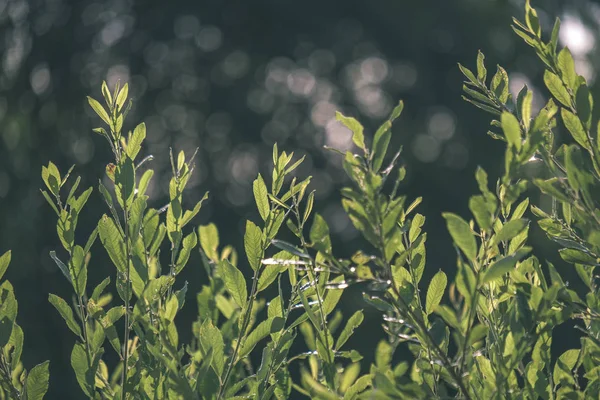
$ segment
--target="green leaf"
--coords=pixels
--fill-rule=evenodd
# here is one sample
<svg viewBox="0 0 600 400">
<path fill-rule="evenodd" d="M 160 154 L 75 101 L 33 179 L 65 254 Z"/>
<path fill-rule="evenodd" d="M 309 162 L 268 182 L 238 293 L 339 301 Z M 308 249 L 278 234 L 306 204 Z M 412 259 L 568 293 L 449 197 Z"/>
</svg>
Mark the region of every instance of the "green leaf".
<svg viewBox="0 0 600 400">
<path fill-rule="evenodd" d="M 113 219 L 104 214 L 98 225 L 98 230 L 100 239 L 113 263 L 117 268 L 118 271 L 125 272 L 127 263 L 127 260 L 124 241 L 115 224 Z"/>
<path fill-rule="evenodd" d="M 578 76 L 575 70 L 575 63 L 571 53 L 568 48 L 564 47 L 560 52 L 557 58 L 558 62 L 557 64 L 563 80 L 572 91 L 576 93 L 577 86 Z"/>
<path fill-rule="evenodd" d="M 106 83 L 106 81 L 103 81 L 102 84 L 102 93 L 105 100 L 107 104 L 112 105 L 113 103 L 111 94 Z"/>
<path fill-rule="evenodd" d="M 476 85 L 479 85 L 479 83 L 473 72 L 459 63 L 459 65 L 458 63 L 459 68 L 465 77 L 472 83 Z"/>
<path fill-rule="evenodd" d="M 55 262 L 63 274 L 67 279 L 72 284 L 72 280 L 70 272 L 68 267 L 57 257 L 55 252 L 51 250 L 50 255 L 51 257 Z"/>
<path fill-rule="evenodd" d="M 477 196 L 472 196 L 469 200 L 469 208 L 473 214 L 478 225 L 481 229 L 486 231 L 492 228 L 492 220 L 493 216 L 489 209 L 488 204 L 484 196 L 480 195 L 475 195 Z"/>
<path fill-rule="evenodd" d="M 586 131 L 580 120 L 576 115 L 564 108 L 561 108 L 561 116 L 566 127 L 569 131 L 576 142 L 584 148 L 591 151 L 591 145 L 588 140 Z"/>
<path fill-rule="evenodd" d="M 358 310 L 349 318 L 345 326 L 339 336 L 335 345 L 335 349 L 339 350 L 347 341 L 352 335 L 355 329 L 360 326 L 364 319 L 364 315 L 362 311 Z"/>
<path fill-rule="evenodd" d="M 279 332 L 284 326 L 285 322 L 283 318 L 278 317 L 274 317 L 266 320 L 260 323 L 245 339 L 239 354 L 238 359 L 242 359 L 248 355 L 254 348 L 258 342 L 268 336 L 269 334 Z"/>
<path fill-rule="evenodd" d="M 214 326 L 211 320 L 207 318 L 200 328 L 200 336 L 203 340 L 199 342 L 205 352 L 212 350 L 212 361 L 211 365 L 218 376 L 222 375 L 225 363 L 224 347 L 224 343 L 222 334 L 218 328 Z"/>
<path fill-rule="evenodd" d="M 50 191 L 54 196 L 58 196 L 60 190 L 61 184 L 61 180 L 60 173 L 56 165 L 51 162 L 49 162 L 47 167 L 43 166 L 42 169 L 42 178 L 44 182 Z"/>
<path fill-rule="evenodd" d="M 98 302 L 98 300 L 102 294 L 103 292 L 110 282 L 110 277 L 106 277 L 100 284 L 99 283 L 93 291 L 91 298 L 94 302 Z"/>
<path fill-rule="evenodd" d="M 138 125 L 135 128 L 132 135 L 128 138 L 126 152 L 128 156 L 131 160 L 135 160 L 141 148 L 142 143 L 146 137 L 146 126 L 143 122 Z"/>
<path fill-rule="evenodd" d="M 557 75 L 553 73 L 548 70 L 546 70 L 544 74 L 544 81 L 547 87 L 556 100 L 557 100 L 561 103 L 566 107 L 571 108 L 571 99 L 569 94 L 567 90 L 561 80 Z"/>
<path fill-rule="evenodd" d="M 49 385 L 49 361 L 46 361 L 33 367 L 27 375 L 24 390 L 26 394 L 24 398 L 28 400 L 42 400 L 48 389 Z"/>
<path fill-rule="evenodd" d="M 352 139 L 356 146 L 366 152 L 366 148 L 364 140 L 363 126 L 355 119 L 351 117 L 347 117 L 340 113 L 341 112 L 336 112 L 336 119 L 340 122 L 346 127 L 353 133 Z"/>
<path fill-rule="evenodd" d="M 484 54 L 480 51 L 478 52 L 477 61 L 477 79 L 482 82 L 485 82 L 487 74 L 487 71 L 485 67 L 485 63 L 484 62 L 485 58 Z"/>
<path fill-rule="evenodd" d="M 381 125 L 375 134 L 372 146 L 372 152 L 371 156 L 372 166 L 374 173 L 377 173 L 380 169 L 388 149 L 389 144 L 391 137 L 391 132 L 392 124 L 402 113 L 404 106 L 403 101 L 399 101 L 398 105 L 393 110 L 388 120 Z"/>
<path fill-rule="evenodd" d="M 246 283 L 243 274 L 233 265 L 227 260 L 223 260 L 219 262 L 219 271 L 227 290 L 241 309 L 245 309 L 247 302 L 247 296 L 248 298 Z"/>
<path fill-rule="evenodd" d="M 256 271 L 260 266 L 263 251 L 262 248 L 262 233 L 259 227 L 255 225 L 252 221 L 248 220 L 246 224 L 246 229 L 244 237 L 244 245 L 247 258 L 252 269 Z"/>
<path fill-rule="evenodd" d="M 501 242 L 507 241 L 515 237 L 525 229 L 528 225 L 529 221 L 525 219 L 515 219 L 517 220 L 512 220 L 503 225 L 500 231 L 495 235 L 492 245 L 495 245 Z"/>
<path fill-rule="evenodd" d="M 87 267 L 85 263 L 85 254 L 83 248 L 78 245 L 74 248 L 70 262 L 71 271 L 71 275 L 73 280 L 73 286 L 77 295 L 79 296 L 83 296 L 85 292 L 87 281 Z"/>
<path fill-rule="evenodd" d="M 253 183 L 253 191 L 257 207 L 263 221 L 266 221 L 269 215 L 270 211 L 268 196 L 268 191 L 265 183 L 260 173 L 257 178 Z"/>
<path fill-rule="evenodd" d="M 187 264 L 189 260 L 192 250 L 196 247 L 197 243 L 197 237 L 195 232 L 192 232 L 184 238 L 182 242 L 183 246 L 178 256 L 175 267 L 175 273 L 179 274 Z"/>
<path fill-rule="evenodd" d="M 111 121 L 107 112 L 106 111 L 98 101 L 88 96 L 87 98 L 89 104 L 96 113 L 107 125 L 112 126 Z"/>
<path fill-rule="evenodd" d="M 263 271 L 260 275 L 258 282 L 257 289 L 257 293 L 258 293 L 266 289 L 280 274 L 288 269 L 288 265 L 285 265 L 285 261 L 292 260 L 297 260 L 297 258 L 286 251 L 280 251 L 271 258 L 274 260 L 281 260 L 281 264 L 277 265 L 278 264 L 272 265 L 274 264 L 267 265 Z"/>
<path fill-rule="evenodd" d="M 120 91 L 116 99 L 116 104 L 119 112 L 122 108 L 127 98 L 128 94 L 128 83 L 126 83 Z"/>
<path fill-rule="evenodd" d="M 324 253 L 331 253 L 331 242 L 329 234 L 329 228 L 324 218 L 320 214 L 316 214 L 314 217 L 312 226 L 311 227 L 309 235 L 313 247 L 317 250 Z"/>
<path fill-rule="evenodd" d="M 273 239 L 271 242 L 274 246 L 291 254 L 297 256 L 301 258 L 307 259 L 311 257 L 303 251 L 297 247 L 287 242 L 281 240 Z"/>
<path fill-rule="evenodd" d="M 10 263 L 11 259 L 11 251 L 9 250 L 1 256 L 0 257 L 0 279 L 3 277 Z"/>
<path fill-rule="evenodd" d="M 129 207 L 133 200 L 136 180 L 135 179 L 135 169 L 132 158 L 126 157 L 122 164 L 117 167 L 115 174 L 115 191 L 122 207 Z"/>
<path fill-rule="evenodd" d="M 580 250 L 572 249 L 561 249 L 559 251 L 561 258 L 567 262 L 574 264 L 582 264 L 595 266 L 599 265 L 598 260 L 590 255 Z"/>
<path fill-rule="evenodd" d="M 56 309 L 65 321 L 69 329 L 74 333 L 80 337 L 82 337 L 81 330 L 74 317 L 71 307 L 67 304 L 65 300 L 58 296 L 53 294 L 49 294 L 49 301 Z"/>
<path fill-rule="evenodd" d="M 426 300 L 426 312 L 428 315 L 431 314 L 440 303 L 444 293 L 447 283 L 447 278 L 445 273 L 440 270 L 434 276 L 431 281 L 427 291 Z"/>
<path fill-rule="evenodd" d="M 100 358 L 99 358 L 98 354 L 90 367 L 88 363 L 87 353 L 84 345 L 80 343 L 76 343 L 73 348 L 71 355 L 71 365 L 75 373 L 78 382 L 82 390 L 89 398 L 93 398 L 95 393 L 95 378 L 96 372 Z M 100 354 L 103 353 L 101 349 Z"/>
<path fill-rule="evenodd" d="M 579 357 L 580 349 L 571 349 L 566 351 L 560 356 L 556 362 L 553 372 L 553 380 L 556 385 L 574 384 L 573 374 L 572 370 L 573 370 Z"/>
<path fill-rule="evenodd" d="M 490 266 L 483 277 L 482 284 L 488 283 L 501 277 L 506 273 L 513 269 L 518 261 L 528 254 L 532 249 L 529 247 L 524 247 L 516 251 L 514 254 L 513 254 L 496 261 Z"/>
<path fill-rule="evenodd" d="M 203 203 L 208 197 L 208 192 L 206 192 L 202 199 L 197 203 L 191 211 L 189 210 L 185 211 L 183 217 L 180 222 L 180 226 L 183 228 L 184 227 L 198 214 L 201 209 Z"/>
<path fill-rule="evenodd" d="M 219 237 L 217 228 L 215 224 L 212 223 L 207 225 L 202 225 L 198 228 L 198 232 L 202 248 L 206 254 L 208 258 L 214 261 L 218 260 L 219 256 L 218 255 Z"/>
<path fill-rule="evenodd" d="M 477 246 L 475 238 L 468 224 L 463 219 L 456 215 L 451 213 L 443 213 L 443 217 L 446 219 L 447 227 L 456 245 L 462 250 L 469 260 L 473 260 L 476 258 L 477 250 Z"/>
<path fill-rule="evenodd" d="M 522 145 L 522 140 L 520 127 L 519 122 L 515 116 L 509 112 L 503 112 L 501 116 L 501 122 L 502 128 L 508 143 L 513 146 L 518 150 L 520 150 Z"/>
<path fill-rule="evenodd" d="M 17 301 L 15 297 L 13 288 L 9 281 L 5 281 L 0 287 L 0 347 L 4 347 L 9 340 L 11 336 L 17 313 L 18 307 Z"/>
</svg>

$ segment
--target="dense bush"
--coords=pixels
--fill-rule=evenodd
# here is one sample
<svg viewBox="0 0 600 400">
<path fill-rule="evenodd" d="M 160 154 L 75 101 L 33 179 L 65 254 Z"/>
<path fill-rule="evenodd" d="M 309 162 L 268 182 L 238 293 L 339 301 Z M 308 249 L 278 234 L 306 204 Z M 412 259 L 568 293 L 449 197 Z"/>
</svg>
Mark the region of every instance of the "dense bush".
<svg viewBox="0 0 600 400">
<path fill-rule="evenodd" d="M 50 255 L 73 288 L 72 304 L 52 293 L 48 298 L 75 336 L 70 362 L 85 397 L 97 399 L 287 398 L 298 394 L 321 399 L 390 398 L 600 398 L 600 299 L 594 271 L 600 261 L 600 129 L 592 131 L 593 99 L 583 77 L 577 75 L 569 49 L 557 50 L 558 19 L 548 42 L 543 41 L 536 11 L 526 4 L 525 24 L 515 20 L 513 30 L 533 47 L 546 68 L 544 81 L 552 97 L 535 116 L 532 111 L 533 93 L 525 86 L 515 99 L 510 96 L 508 75 L 500 66 L 488 85 L 483 53 L 477 57 L 476 74 L 464 67 L 466 100 L 494 115 L 490 136 L 506 142 L 505 173 L 491 190 L 485 170 L 477 169 L 475 176 L 481 193 L 470 198 L 471 221 L 451 213 L 443 214 L 457 252 L 455 279 L 450 282 L 440 269 L 427 284 L 421 281 L 426 265 L 425 217 L 415 211 L 421 199 L 408 199 L 397 192 L 405 170 L 399 166 L 401 151 L 388 154 L 392 123 L 402 113 L 402 101 L 375 133 L 369 147 L 362 126 L 355 119 L 338 114 L 338 121 L 351 130 L 358 154 L 340 153 L 353 186 L 342 189 L 342 205 L 352 223 L 365 239 L 365 247 L 347 260 L 335 257 L 325 219 L 313 212 L 314 192 L 309 192 L 310 178 L 297 178 L 293 172 L 303 160 L 274 146 L 272 176 L 254 180 L 253 193 L 261 221 L 246 221 L 243 258 L 233 248 L 221 245 L 215 224 L 191 228 L 191 221 L 201 211 L 202 201 L 185 211 L 183 193 L 194 168 L 194 155 L 171 154 L 172 177 L 169 183 L 169 203 L 160 209 L 149 207 L 146 192 L 153 175 L 150 156 L 137 161 L 147 132 L 143 122 L 126 135 L 121 131 L 129 108 L 127 84 L 110 92 L 106 84 L 101 87 L 105 105 L 89 97 L 89 103 L 105 125 L 93 131 L 107 139 L 115 159 L 105 167 L 109 185 L 98 184 L 108 209 L 83 245 L 76 244 L 78 218 L 94 189 L 78 190 L 80 179 L 71 180 L 52 163 L 42 169 L 43 194 L 57 216 L 57 232 L 63 251 Z M 4 398 L 42 399 L 48 387 L 48 361 L 26 371 L 20 362 L 24 334 L 16 323 L 17 304 L 12 286 L 6 281 L 0 287 L 0 380 Z M 374 364 L 366 368 L 359 353 L 345 345 L 364 320 L 362 310 L 345 319 L 336 308 L 343 291 L 352 284 L 361 289 L 365 303 L 381 312 L 387 338 L 374 346 Z M 188 285 L 176 279 L 197 248 L 209 279 L 197 292 L 198 314 L 191 343 L 181 344 L 175 318 L 187 299 Z M 527 245 L 529 221 L 523 217 L 529 209 L 549 238 L 560 244 L 560 257 L 575 270 L 588 292 L 572 291 L 552 263 L 539 261 Z M 109 277 L 91 289 L 87 281 L 90 252 L 98 237 L 116 269 L 115 282 L 120 304 L 113 306 Z M 582 334 L 580 348 L 568 350 L 555 359 L 551 353 L 553 329 L 570 320 Z M 547 211 L 522 196 L 529 187 L 537 187 L 553 201 Z M 558 144 L 553 132 L 564 127 L 573 143 Z M 413 357 L 399 362 L 392 356 L 401 347 L 409 350 Z M 254 273 L 248 281 L 237 267 L 239 262 L 247 263 Z M 0 258 L 0 277 L 7 270 L 10 252 Z M 120 361 L 114 365 L 105 362 L 105 352 L 115 352 Z M 265 301 L 263 294 L 268 287 L 276 296 Z M 297 353 L 294 343 L 304 341 L 305 351 Z"/>
</svg>

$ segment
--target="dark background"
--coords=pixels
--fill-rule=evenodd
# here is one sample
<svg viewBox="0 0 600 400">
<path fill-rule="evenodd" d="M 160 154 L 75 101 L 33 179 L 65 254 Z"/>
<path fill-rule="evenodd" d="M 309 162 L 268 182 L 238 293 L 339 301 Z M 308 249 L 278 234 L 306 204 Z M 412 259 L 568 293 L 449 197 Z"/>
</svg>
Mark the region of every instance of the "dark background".
<svg viewBox="0 0 600 400">
<path fill-rule="evenodd" d="M 316 208 L 330 224 L 336 253 L 346 257 L 364 244 L 342 211 L 338 191 L 346 182 L 339 157 L 321 149 L 324 144 L 343 149 L 351 148 L 350 133 L 333 121 L 335 109 L 356 117 L 365 125 L 369 138 L 400 98 L 405 100 L 405 111 L 394 127 L 392 147 L 404 146 L 403 160 L 408 172 L 401 189 L 410 199 L 424 196 L 419 212 L 427 216 L 428 261 L 424 283 L 439 269 L 453 271 L 455 254 L 440 213 L 449 210 L 468 218 L 467 198 L 477 191 L 473 176 L 477 164 L 488 170 L 492 184 L 502 172 L 503 145 L 487 136 L 489 116 L 460 99 L 462 78 L 456 62 L 473 67 L 478 48 L 486 53 L 489 77 L 501 63 L 511 76 L 513 94 L 526 82 L 537 91 L 535 103 L 538 108 L 548 95 L 540 87 L 541 64 L 510 28 L 511 16 L 523 17 L 523 0 L 357 0 L 335 1 L 328 0 L 132 1 L 0 0 L 0 251 L 13 250 L 13 262 L 6 276 L 14 284 L 19 304 L 18 322 L 25 331 L 24 367 L 29 368 L 46 359 L 51 359 L 51 384 L 48 399 L 76 399 L 82 397 L 69 363 L 70 354 L 75 338 L 46 299 L 50 292 L 70 299 L 69 286 L 47 253 L 61 248 L 55 230 L 55 216 L 39 192 L 41 166 L 52 160 L 64 173 L 74 163 L 83 187 L 96 186 L 111 155 L 104 139 L 90 131 L 100 123 L 85 102 L 86 94 L 100 99 L 100 83 L 106 78 L 111 89 L 117 80 L 130 82 L 130 94 L 137 99 L 124 128 L 129 130 L 142 120 L 148 125 L 148 138 L 143 153 L 154 155 L 155 178 L 150 189 L 151 205 L 158 208 L 166 202 L 169 147 L 190 153 L 199 146 L 196 172 L 187 195 L 188 207 L 210 190 L 210 197 L 195 224 L 213 222 L 220 228 L 221 243 L 231 243 L 241 251 L 244 220 L 258 217 L 252 201 L 251 183 L 258 172 L 269 177 L 272 144 L 307 157 L 297 176 L 313 176 L 312 188 L 317 189 Z M 548 33 L 556 16 L 563 18 L 562 45 L 568 44 L 576 58 L 578 70 L 593 83 L 599 61 L 595 47 L 600 7 L 591 1 L 552 1 L 536 1 L 544 31 Z M 181 339 L 186 342 L 196 312 L 195 295 L 205 279 L 196 253 L 182 276 L 190 285 L 186 310 L 177 318 Z M 383 337 L 377 313 L 367 310 L 367 319 L 350 344 L 360 349 L 369 363 L 376 337 Z M 106 208 L 95 191 L 79 221 L 79 243 L 83 242 Z M 89 273 L 90 288 L 115 271 L 97 242 Z M 547 243 L 537 228 L 532 228 L 532 242 L 542 256 L 556 261 L 555 248 Z M 350 291 L 342 298 L 345 315 L 364 305 L 357 292 Z M 578 345 L 572 335 L 557 344 L 565 348 Z M 539 194 L 531 191 L 532 202 L 540 202 Z"/>
</svg>

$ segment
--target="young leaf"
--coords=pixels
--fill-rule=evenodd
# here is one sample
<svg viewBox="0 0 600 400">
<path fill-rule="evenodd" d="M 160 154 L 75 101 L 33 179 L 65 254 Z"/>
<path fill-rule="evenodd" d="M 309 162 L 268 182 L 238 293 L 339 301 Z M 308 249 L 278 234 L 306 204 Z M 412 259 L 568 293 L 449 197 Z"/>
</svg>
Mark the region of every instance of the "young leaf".
<svg viewBox="0 0 600 400">
<path fill-rule="evenodd" d="M 128 140 L 127 145 L 126 152 L 128 156 L 131 160 L 135 160 L 135 159 L 139 152 L 143 141 L 146 137 L 146 126 L 143 122 L 138 125 L 134 129 L 133 133 Z"/>
<path fill-rule="evenodd" d="M 440 270 L 435 274 L 430 283 L 429 287 L 427 291 L 426 300 L 426 312 L 428 315 L 432 313 L 439 304 L 444 294 L 445 289 L 447 284 L 447 278 L 445 273 Z"/>
<path fill-rule="evenodd" d="M 127 98 L 128 94 L 128 83 L 126 83 L 120 91 L 116 99 L 116 104 L 119 112 L 122 108 Z"/>
<path fill-rule="evenodd" d="M 340 113 L 341 112 L 336 112 L 336 119 L 340 122 L 346 127 L 353 133 L 352 139 L 356 146 L 366 152 L 366 148 L 364 140 L 363 126 L 355 119 L 351 117 L 347 117 Z"/>
<path fill-rule="evenodd" d="M 89 103 L 92 108 L 96 113 L 107 125 L 112 126 L 110 118 L 107 112 L 106 111 L 98 101 L 88 96 L 87 98 Z"/>
<path fill-rule="evenodd" d="M 476 258 L 477 250 L 477 246 L 475 238 L 468 224 L 463 219 L 456 215 L 451 213 L 442 213 L 443 217 L 446 219 L 447 227 L 456 245 L 462 250 L 469 260 L 473 260 Z"/>
<path fill-rule="evenodd" d="M 480 51 L 478 52 L 477 61 L 477 79 L 482 82 L 486 82 L 487 71 L 485 67 L 485 63 L 484 62 L 485 58 L 484 54 Z"/>
<path fill-rule="evenodd" d="M 246 283 L 243 274 L 233 265 L 227 260 L 223 260 L 219 262 L 219 271 L 224 282 L 227 290 L 241 309 L 245 309 L 247 302 L 247 296 L 248 298 Z"/>
<path fill-rule="evenodd" d="M 253 191 L 257 207 L 263 221 L 266 221 L 269 215 L 270 210 L 268 196 L 268 191 L 264 181 L 260 173 L 257 178 L 253 183 Z"/>
</svg>

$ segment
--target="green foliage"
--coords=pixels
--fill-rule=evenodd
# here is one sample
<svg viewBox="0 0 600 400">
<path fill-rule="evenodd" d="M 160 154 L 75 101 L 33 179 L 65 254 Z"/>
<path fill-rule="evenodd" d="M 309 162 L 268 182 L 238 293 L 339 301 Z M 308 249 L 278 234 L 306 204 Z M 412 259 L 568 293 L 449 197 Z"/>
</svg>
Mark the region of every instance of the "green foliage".
<svg viewBox="0 0 600 400">
<path fill-rule="evenodd" d="M 475 74 L 463 66 L 465 99 L 494 116 L 492 137 L 506 142 L 505 171 L 490 191 L 487 173 L 480 168 L 474 173 L 480 192 L 469 199 L 472 220 L 447 211 L 443 216 L 456 251 L 455 277 L 439 269 L 427 283 L 427 240 L 425 217 L 415 211 L 422 198 L 411 201 L 397 191 L 406 171 L 399 165 L 401 150 L 389 154 L 393 123 L 403 111 L 402 101 L 371 137 L 356 119 L 337 113 L 337 120 L 352 131 L 352 139 L 361 154 L 344 153 L 342 163 L 352 185 L 341 190 L 343 208 L 366 245 L 346 260 L 335 254 L 325 216 L 313 212 L 315 194 L 309 190 L 311 178 L 291 177 L 303 160 L 274 146 L 271 176 L 258 176 L 252 185 L 258 218 L 245 221 L 244 257 L 220 241 L 218 227 L 212 224 L 189 228 L 207 196 L 187 210 L 183 195 L 194 169 L 195 154 L 170 153 L 172 176 L 168 186 L 169 202 L 164 208 L 153 208 L 146 191 L 154 173 L 144 165 L 151 157 L 136 161 L 143 148 L 147 128 L 142 122 L 125 135 L 122 131 L 129 108 L 127 84 L 110 92 L 105 82 L 102 86 L 103 103 L 88 97 L 89 103 L 104 125 L 93 130 L 107 140 L 114 157 L 105 167 L 107 185 L 99 183 L 99 191 L 108 208 L 85 242 L 78 245 L 77 222 L 93 188 L 78 192 L 80 178 L 69 180 L 73 167 L 63 176 L 53 162 L 42 168 L 43 194 L 57 216 L 57 235 L 63 250 L 49 254 L 72 287 L 71 303 L 52 293 L 48 298 L 75 337 L 70 361 L 83 395 L 91 399 L 284 399 L 296 394 L 319 399 L 478 398 L 524 399 L 597 398 L 600 394 L 600 323 L 600 304 L 595 269 L 600 263 L 600 146 L 592 130 L 593 98 L 583 77 L 576 75 L 573 58 L 567 49 L 557 51 L 558 19 L 549 42 L 544 42 L 537 12 L 526 2 L 525 24 L 515 20 L 514 31 L 533 47 L 546 68 L 543 79 L 552 98 L 536 116 L 531 113 L 533 93 L 526 87 L 513 100 L 506 71 L 499 66 L 489 83 L 484 54 L 478 53 Z M 42 399 L 48 387 L 48 362 L 25 371 L 19 360 L 23 345 L 23 332 L 16 323 L 17 304 L 12 286 L 6 281 L 0 287 L 0 382 L 4 398 Z M 383 314 L 381 324 L 387 337 L 374 347 L 374 364 L 361 367 L 362 355 L 350 347 L 353 335 L 365 318 L 361 309 L 346 319 L 337 308 L 345 289 L 353 285 L 362 290 L 365 304 Z M 588 291 L 582 294 L 569 288 L 555 266 L 538 259 L 527 244 L 530 222 L 524 216 L 528 207 L 550 239 L 558 243 L 560 257 L 574 269 Z M 190 343 L 181 343 L 176 318 L 188 298 L 188 285 L 177 278 L 196 253 L 208 277 L 201 288 L 194 287 L 198 311 Z M 98 283 L 89 295 L 88 268 L 97 237 L 113 265 L 117 305 L 109 292 L 110 276 Z M 570 349 L 554 360 L 551 355 L 553 329 L 570 320 L 583 332 L 580 348 Z M 550 211 L 531 204 L 522 194 L 532 185 L 552 199 Z M 553 130 L 559 126 L 558 114 L 574 144 L 556 145 Z M 528 163 L 541 161 L 544 167 L 537 176 L 527 172 Z M 0 258 L 0 278 L 4 275 L 11 258 L 9 252 Z M 407 350 L 411 356 L 397 363 L 394 354 Z"/>
<path fill-rule="evenodd" d="M 16 321 L 18 305 L 13 288 L 9 281 L 5 280 L 0 286 L 0 398 L 32 400 L 41 400 L 47 392 L 49 383 L 49 360 L 35 366 L 28 371 L 24 367 L 21 361 L 21 356 L 23 349 L 24 335 L 22 330 Z M 12 251 L 8 251 L 0 256 L 0 279 L 3 277 L 11 261 Z"/>
</svg>

